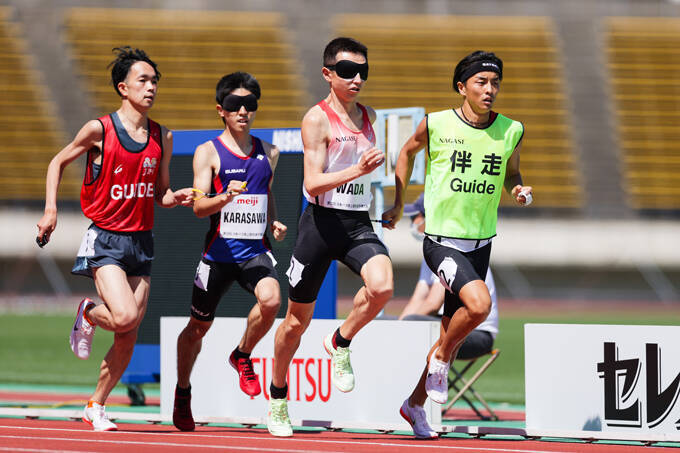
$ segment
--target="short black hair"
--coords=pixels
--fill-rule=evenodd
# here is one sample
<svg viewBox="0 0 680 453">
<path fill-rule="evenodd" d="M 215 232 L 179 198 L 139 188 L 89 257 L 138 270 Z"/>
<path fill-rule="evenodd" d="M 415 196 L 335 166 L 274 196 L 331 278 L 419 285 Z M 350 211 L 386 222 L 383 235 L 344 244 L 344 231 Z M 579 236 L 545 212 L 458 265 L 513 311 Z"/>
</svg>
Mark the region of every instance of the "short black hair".
<svg viewBox="0 0 680 453">
<path fill-rule="evenodd" d="M 216 89 L 216 102 L 221 106 L 224 98 L 239 88 L 244 88 L 251 92 L 259 101 L 261 92 L 259 83 L 255 77 L 248 73 L 244 72 L 236 72 L 223 76 L 217 84 Z"/>
<path fill-rule="evenodd" d="M 367 47 L 360 42 L 352 38 L 346 37 L 338 37 L 328 43 L 324 50 L 323 57 L 323 66 L 332 65 L 336 63 L 336 58 L 338 53 L 343 51 L 363 55 L 367 59 Z"/>
<path fill-rule="evenodd" d="M 486 52 L 481 50 L 477 50 L 463 58 L 457 65 L 454 71 L 453 80 L 453 87 L 454 91 L 459 92 L 457 84 L 461 79 L 463 73 L 475 63 L 485 61 L 494 63 L 500 68 L 499 79 L 502 80 L 503 61 L 492 52 Z"/>
<path fill-rule="evenodd" d="M 158 71 L 156 63 L 151 60 L 143 50 L 126 46 L 112 48 L 112 52 L 116 54 L 116 58 L 106 67 L 112 67 L 111 72 L 111 81 L 115 90 L 119 96 L 122 96 L 117 86 L 121 82 L 125 80 L 132 65 L 139 61 L 143 61 L 151 65 L 155 72 L 158 80 L 162 74 Z"/>
</svg>

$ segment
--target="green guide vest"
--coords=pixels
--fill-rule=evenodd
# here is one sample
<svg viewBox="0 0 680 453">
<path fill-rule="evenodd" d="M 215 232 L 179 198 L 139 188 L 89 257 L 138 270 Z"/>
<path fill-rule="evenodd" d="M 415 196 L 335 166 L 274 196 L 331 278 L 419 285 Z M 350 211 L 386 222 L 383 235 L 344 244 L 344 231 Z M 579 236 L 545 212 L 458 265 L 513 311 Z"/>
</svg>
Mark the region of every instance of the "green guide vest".
<svg viewBox="0 0 680 453">
<path fill-rule="evenodd" d="M 497 212 L 505 179 L 506 164 L 523 135 L 523 124 L 499 114 L 489 127 L 482 129 L 472 127 L 461 120 L 453 109 L 427 114 L 428 137 L 428 156 L 426 168 L 425 191 L 426 234 L 451 238 L 474 239 L 487 239 L 496 235 Z"/>
</svg>

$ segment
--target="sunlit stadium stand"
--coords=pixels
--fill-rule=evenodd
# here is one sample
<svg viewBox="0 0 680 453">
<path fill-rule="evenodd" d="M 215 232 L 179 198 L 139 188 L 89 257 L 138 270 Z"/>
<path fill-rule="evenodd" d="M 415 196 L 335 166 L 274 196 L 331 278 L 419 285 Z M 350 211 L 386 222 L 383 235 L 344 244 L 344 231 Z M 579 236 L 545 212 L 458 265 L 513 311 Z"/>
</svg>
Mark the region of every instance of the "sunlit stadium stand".
<svg viewBox="0 0 680 453">
<path fill-rule="evenodd" d="M 680 72 L 680 18 L 609 17 L 605 21 L 609 77 L 614 102 L 613 106 L 617 122 L 619 143 L 624 162 L 624 186 L 629 195 L 628 202 L 632 208 L 640 210 L 680 210 L 680 127 Z"/>
<path fill-rule="evenodd" d="M 0 200 L 38 200 L 45 198 L 45 174 L 50 159 L 64 144 L 64 136 L 52 102 L 40 75 L 35 69 L 20 27 L 13 19 L 14 9 L 0 6 L 0 48 L 2 48 L 2 60 L 0 64 L 0 84 L 2 88 L 0 99 Z M 81 176 L 76 164 L 65 172 L 60 189 L 60 197 L 74 198 L 78 193 Z"/>
<path fill-rule="evenodd" d="M 361 100 L 375 108 L 422 106 L 429 112 L 458 106 L 460 98 L 452 89 L 452 76 L 455 65 L 464 56 L 475 50 L 493 51 L 504 60 L 504 76 L 500 95 L 494 109 L 524 123 L 526 131 L 521 157 L 521 167 L 525 182 L 535 188 L 534 206 L 554 208 L 580 208 L 583 204 L 583 194 L 580 187 L 581 175 L 577 164 L 570 124 L 562 65 L 552 19 L 545 17 L 518 17 L 348 14 L 335 16 L 335 27 L 338 34 L 352 36 L 366 44 L 369 50 L 370 77 Z M 512 206 L 513 202 L 504 195 L 502 206 Z M 417 195 L 416 191 L 409 191 L 409 195 Z"/>
<path fill-rule="evenodd" d="M 215 111 L 215 87 L 221 76 L 236 71 L 251 72 L 261 84 L 262 96 L 257 116 L 256 127 L 298 127 L 307 102 L 305 84 L 296 70 L 298 58 L 287 35 L 284 16 L 280 13 L 211 11 L 169 11 L 165 10 L 76 8 L 66 12 L 65 36 L 71 46 L 77 65 L 96 104 L 97 113 L 103 114 L 117 109 L 120 101 L 110 82 L 110 72 L 106 67 L 113 58 L 112 48 L 127 45 L 144 49 L 157 64 L 162 75 L 157 100 L 152 112 L 152 118 L 172 129 L 211 129 L 223 127 Z"/>
</svg>

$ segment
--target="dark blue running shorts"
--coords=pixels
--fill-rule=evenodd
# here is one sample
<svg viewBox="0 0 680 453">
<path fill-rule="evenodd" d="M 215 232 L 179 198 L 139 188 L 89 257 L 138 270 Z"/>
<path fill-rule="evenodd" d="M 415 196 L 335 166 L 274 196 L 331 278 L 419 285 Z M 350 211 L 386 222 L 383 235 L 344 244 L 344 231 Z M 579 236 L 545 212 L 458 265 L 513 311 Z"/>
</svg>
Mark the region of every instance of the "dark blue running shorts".
<svg viewBox="0 0 680 453">
<path fill-rule="evenodd" d="M 154 255 L 153 235 L 151 231 L 127 232 L 117 232 L 102 229 L 92 224 L 84 235 L 75 263 L 72 269 L 72 274 L 93 277 L 92 269 L 111 264 L 119 267 L 129 276 L 151 276 L 151 266 Z"/>
</svg>

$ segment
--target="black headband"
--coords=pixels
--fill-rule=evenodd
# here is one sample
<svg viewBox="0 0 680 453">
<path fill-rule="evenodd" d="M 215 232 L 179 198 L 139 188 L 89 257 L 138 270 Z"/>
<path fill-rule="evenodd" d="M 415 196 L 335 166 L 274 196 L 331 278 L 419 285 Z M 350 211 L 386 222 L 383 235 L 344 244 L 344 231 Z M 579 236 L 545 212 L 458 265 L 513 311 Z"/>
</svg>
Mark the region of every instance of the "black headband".
<svg viewBox="0 0 680 453">
<path fill-rule="evenodd" d="M 476 74 L 480 72 L 485 72 L 489 71 L 497 73 L 502 80 L 502 70 L 499 65 L 494 62 L 490 61 L 479 61 L 474 63 L 461 74 L 460 78 L 460 82 L 464 83 L 471 77 Z"/>
</svg>

